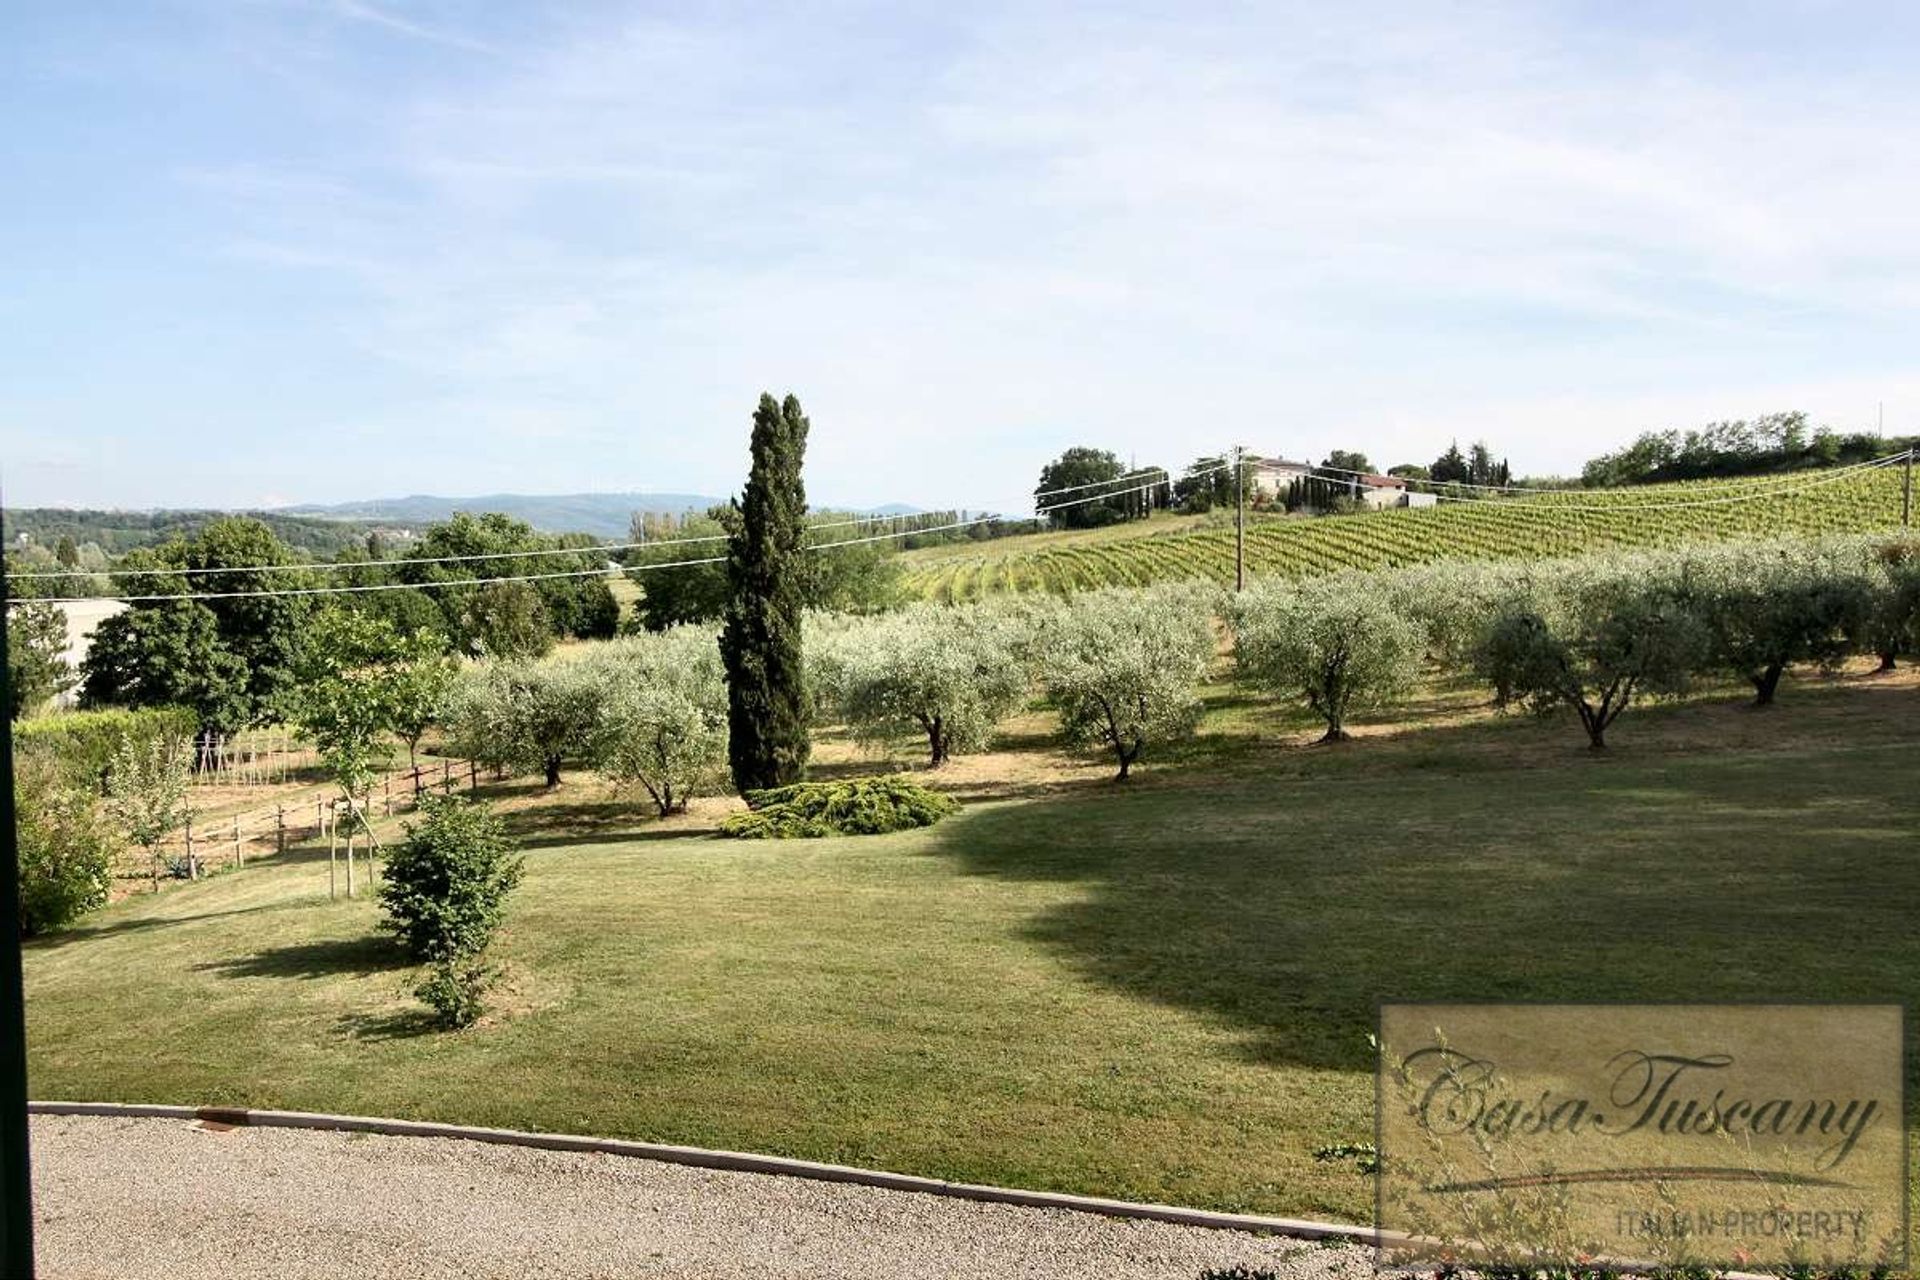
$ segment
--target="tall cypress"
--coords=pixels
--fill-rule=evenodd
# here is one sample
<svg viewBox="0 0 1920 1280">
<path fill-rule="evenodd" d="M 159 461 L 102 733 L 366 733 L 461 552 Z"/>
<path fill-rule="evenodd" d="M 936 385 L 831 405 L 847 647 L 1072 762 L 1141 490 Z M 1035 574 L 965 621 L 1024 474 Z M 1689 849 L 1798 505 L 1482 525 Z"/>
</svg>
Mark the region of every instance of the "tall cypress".
<svg viewBox="0 0 1920 1280">
<path fill-rule="evenodd" d="M 810 750 L 809 711 L 803 675 L 801 629 L 806 577 L 804 554 L 806 503 L 802 467 L 809 423 L 794 395 L 779 403 L 764 393 L 754 414 L 750 472 L 743 496 L 734 502 L 726 564 L 729 593 L 720 643 L 729 694 L 729 758 L 734 783 L 741 792 L 790 784 L 803 778 Z"/>
</svg>

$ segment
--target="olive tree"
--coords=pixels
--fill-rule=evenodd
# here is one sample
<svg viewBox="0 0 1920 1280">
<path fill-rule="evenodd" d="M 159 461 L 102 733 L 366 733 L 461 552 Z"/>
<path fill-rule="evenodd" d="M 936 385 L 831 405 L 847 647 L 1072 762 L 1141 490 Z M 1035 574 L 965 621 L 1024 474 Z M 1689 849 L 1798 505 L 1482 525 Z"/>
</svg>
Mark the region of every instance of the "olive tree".
<svg viewBox="0 0 1920 1280">
<path fill-rule="evenodd" d="M 1899 656 L 1920 642 L 1920 543 L 1906 538 L 1868 544 L 1862 551 L 1868 601 L 1862 647 L 1879 659 L 1879 672 L 1895 671 Z"/>
<path fill-rule="evenodd" d="M 727 772 L 728 706 L 721 657 L 712 630 L 690 626 L 623 639 L 608 646 L 593 659 L 604 692 L 593 737 L 592 756 L 597 768 L 614 783 L 637 784 L 645 790 L 662 817 L 684 809 L 690 797 L 720 791 Z"/>
<path fill-rule="evenodd" d="M 1588 564 L 1564 571 L 1548 584 L 1518 588 L 1489 625 L 1476 651 L 1476 667 L 1485 678 L 1523 698 L 1541 712 L 1564 705 L 1575 710 L 1594 751 L 1605 750 L 1605 732 L 1637 699 L 1683 693 L 1705 650 L 1706 637 L 1696 615 L 1683 603 L 1671 582 L 1650 563 L 1631 563 L 1603 569 Z"/>
<path fill-rule="evenodd" d="M 1323 744 L 1347 740 L 1346 719 L 1352 712 L 1382 705 L 1404 692 L 1418 675 L 1424 640 L 1421 629 L 1397 611 L 1393 599 L 1377 585 L 1360 575 L 1343 575 L 1307 583 L 1272 582 L 1243 595 L 1234 612 L 1237 663 L 1243 676 L 1273 694 L 1302 698 L 1326 722 Z"/>
<path fill-rule="evenodd" d="M 834 682 L 842 715 L 860 737 L 882 742 L 904 731 L 926 738 L 930 767 L 939 767 L 955 754 L 977 750 L 986 744 L 998 722 L 1018 707 L 1030 684 L 1018 624 L 1008 613 L 984 607 L 924 605 L 867 620 L 834 636 L 834 646 L 839 652 Z"/>
<path fill-rule="evenodd" d="M 1125 780 L 1146 747 L 1192 734 L 1201 708 L 1196 691 L 1215 649 L 1211 612 L 1198 592 L 1177 588 L 1095 590 L 1074 597 L 1049 621 L 1040 660 L 1044 687 L 1070 740 L 1111 751 L 1118 763 L 1117 780 Z"/>
<path fill-rule="evenodd" d="M 536 663 L 500 663 L 480 667 L 450 702 L 455 740 L 476 759 L 499 765 L 510 765 L 540 771 L 548 788 L 559 786 L 564 761 L 589 757 L 598 728 L 599 712 L 607 685 L 597 665 L 586 661 L 562 658 Z"/>
<path fill-rule="evenodd" d="M 1786 667 L 1796 662 L 1814 662 L 1829 668 L 1848 656 L 1870 606 L 1860 576 L 1836 573 L 1819 548 L 1783 543 L 1747 546 L 1735 545 L 1692 552 L 1684 562 L 1682 591 L 1686 605 L 1694 612 L 1708 640 L 1708 659 L 1714 667 L 1737 674 L 1755 688 L 1755 706 L 1771 705 Z"/>
</svg>

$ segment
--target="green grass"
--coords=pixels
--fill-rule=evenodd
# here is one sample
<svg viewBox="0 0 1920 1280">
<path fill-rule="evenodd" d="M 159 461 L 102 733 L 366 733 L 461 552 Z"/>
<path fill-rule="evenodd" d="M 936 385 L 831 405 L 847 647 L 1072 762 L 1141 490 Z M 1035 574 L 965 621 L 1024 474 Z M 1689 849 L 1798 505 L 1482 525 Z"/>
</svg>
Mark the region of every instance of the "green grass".
<svg viewBox="0 0 1920 1280">
<path fill-rule="evenodd" d="M 413 975 L 375 934 L 372 904 L 327 901 L 325 859 L 310 852 L 107 909 L 78 931 L 28 948 L 29 1043 L 34 1097 L 285 1106 L 625 1136 L 794 1155 L 946 1177 L 1237 1209 L 1365 1220 L 1370 1184 L 1310 1156 L 1319 1144 L 1370 1139 L 1372 1085 L 1365 1039 L 1378 997 L 1584 999 L 1909 999 L 1920 989 L 1918 794 L 1912 784 L 1920 690 L 1857 679 L 1801 683 L 1771 713 L 1700 704 L 1628 716 L 1609 757 L 1589 758 L 1573 726 L 1514 718 L 1440 726 L 1324 751 L 1283 745 L 1270 731 L 1298 723 L 1222 688 L 1211 714 L 1225 744 L 1150 759 L 1134 785 L 1071 782 L 1016 799 L 975 801 L 936 828 L 888 836 L 777 842 L 727 842 L 606 803 L 581 782 L 512 818 L 529 839 L 528 872 L 498 951 L 512 972 L 502 1018 L 464 1034 L 425 1033 L 405 992 Z"/>
<path fill-rule="evenodd" d="M 1247 571 L 1257 576 L 1307 576 L 1351 568 L 1390 568 L 1446 559 L 1481 559 L 1571 555 L 1622 547 L 1668 546 L 1691 541 L 1774 535 L 1867 532 L 1899 525 L 1901 478 L 1897 470 L 1883 469 L 1824 479 L 1817 473 L 1744 480 L 1693 482 L 1588 492 L 1558 492 L 1505 501 L 1452 503 L 1428 509 L 1378 511 L 1318 518 L 1250 514 L 1246 540 Z M 1066 592 L 1091 587 L 1197 577 L 1226 582 L 1233 579 L 1235 537 L 1230 515 L 1216 512 L 1204 517 L 1161 515 L 1147 521 L 1086 531 L 1046 533 L 903 552 L 906 584 L 925 598 L 953 601 L 1024 589 Z M 1739 495 L 1760 495 L 1756 501 L 1724 501 Z M 1790 494 L 1785 488 L 1814 485 Z"/>
</svg>

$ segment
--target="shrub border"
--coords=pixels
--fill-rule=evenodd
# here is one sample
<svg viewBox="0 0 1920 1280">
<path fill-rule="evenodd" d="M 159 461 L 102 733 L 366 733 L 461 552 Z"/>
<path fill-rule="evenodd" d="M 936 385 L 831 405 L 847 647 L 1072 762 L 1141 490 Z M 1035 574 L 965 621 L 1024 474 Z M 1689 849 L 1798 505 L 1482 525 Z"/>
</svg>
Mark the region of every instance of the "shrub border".
<svg viewBox="0 0 1920 1280">
<path fill-rule="evenodd" d="M 801 1178 L 1020 1207 L 1062 1210 L 1204 1228 L 1284 1235 L 1304 1239 L 1379 1244 L 1379 1235 L 1373 1227 L 1244 1214 L 967 1183 L 782 1157 L 645 1142 L 383 1118 L 234 1107 L 33 1100 L 27 1107 L 30 1115 L 176 1119 L 242 1127 L 280 1128 L 460 1140 L 555 1151 L 605 1154 L 701 1168 Z"/>
</svg>

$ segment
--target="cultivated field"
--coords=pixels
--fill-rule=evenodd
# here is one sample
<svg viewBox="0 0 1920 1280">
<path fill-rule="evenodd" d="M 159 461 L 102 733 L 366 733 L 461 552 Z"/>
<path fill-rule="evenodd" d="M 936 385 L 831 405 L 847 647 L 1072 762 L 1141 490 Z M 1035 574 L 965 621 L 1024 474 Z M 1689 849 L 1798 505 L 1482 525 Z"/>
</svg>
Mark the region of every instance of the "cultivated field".
<svg viewBox="0 0 1920 1280">
<path fill-rule="evenodd" d="M 1322 1144 L 1371 1140 L 1373 1092 L 1366 1037 L 1378 996 L 1585 999 L 1879 999 L 1920 996 L 1914 759 L 1920 744 L 1920 681 L 1853 672 L 1794 680 L 1774 710 L 1753 712 L 1729 689 L 1624 721 L 1611 756 L 1593 758 L 1570 723 L 1491 714 L 1473 689 L 1431 686 L 1391 724 L 1361 722 L 1346 748 L 1305 748 L 1318 726 L 1216 680 L 1202 737 L 1147 760 L 1132 785 L 1062 753 L 1037 712 L 1013 720 L 992 754 L 962 759 L 937 776 L 966 806 L 940 827 L 894 836 L 756 843 L 711 838 L 721 801 L 664 822 L 581 775 L 547 796 L 525 780 L 494 788 L 529 847 L 528 872 L 493 955 L 508 967 L 498 1013 L 466 1033 L 427 1033 L 397 951 L 376 933 L 371 901 L 327 901 L 324 847 L 117 904 L 27 949 L 32 1091 L 35 1096 L 296 1107 L 638 1137 L 793 1155 L 955 1178 L 1228 1208 L 1366 1220 L 1370 1184 L 1312 1154 Z M 825 773 L 874 768 L 843 741 L 824 744 Z"/>
<path fill-rule="evenodd" d="M 1895 469 L 1824 476 L 1812 472 L 1771 479 L 1674 484 L 1599 491 L 1574 491 L 1319 518 L 1250 514 L 1246 537 L 1248 574 L 1300 577 L 1350 568 L 1373 569 L 1443 560 L 1564 556 L 1613 548 L 1669 546 L 1696 541 L 1772 535 L 1868 532 L 1897 527 L 1901 513 L 1901 475 Z M 1199 577 L 1230 583 L 1234 570 L 1234 533 L 1231 515 L 1170 516 L 1083 532 L 1050 533 L 904 552 L 909 586 L 931 600 L 968 600 L 1005 591 L 1061 591 Z"/>
</svg>

